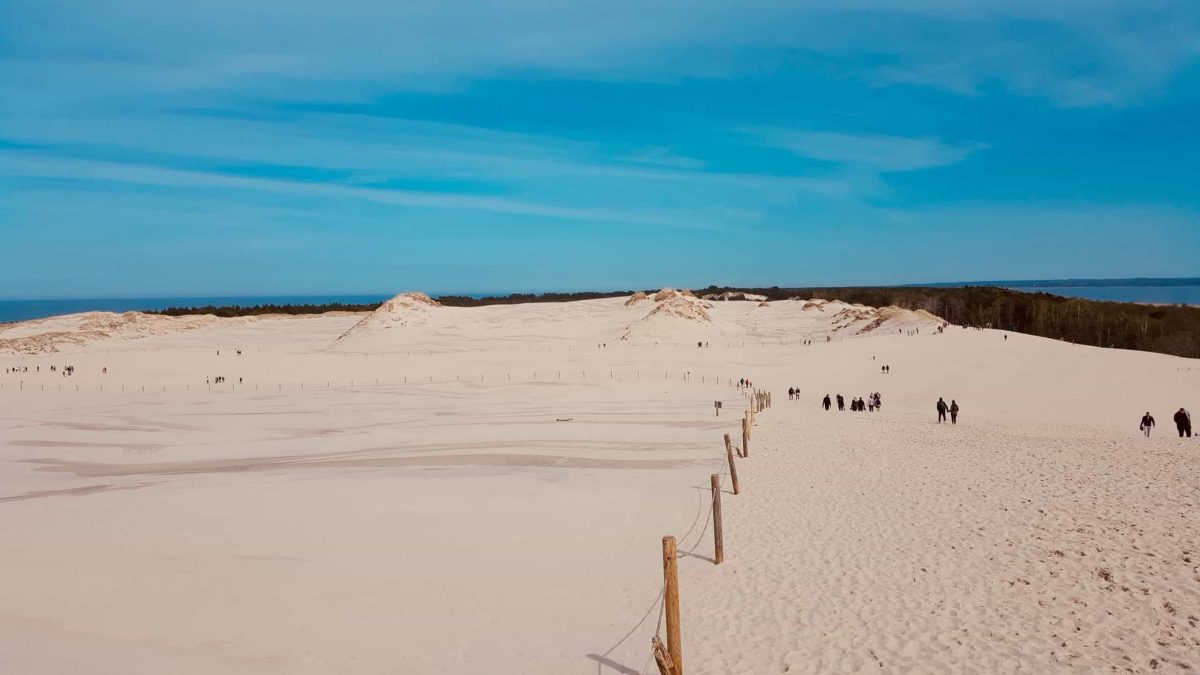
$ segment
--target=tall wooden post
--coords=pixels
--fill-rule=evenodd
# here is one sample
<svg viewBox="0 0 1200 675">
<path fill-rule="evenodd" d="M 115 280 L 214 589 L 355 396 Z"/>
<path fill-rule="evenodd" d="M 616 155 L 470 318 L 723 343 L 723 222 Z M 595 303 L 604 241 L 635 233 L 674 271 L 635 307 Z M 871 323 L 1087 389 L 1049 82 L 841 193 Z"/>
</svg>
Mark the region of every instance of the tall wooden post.
<svg viewBox="0 0 1200 675">
<path fill-rule="evenodd" d="M 667 637 L 667 648 L 674 666 L 674 675 L 683 675 L 679 602 L 679 590 L 678 585 L 676 541 L 674 537 L 669 535 L 662 538 L 662 554 L 664 581 L 664 603 Z"/>
<path fill-rule="evenodd" d="M 742 458 L 748 457 L 749 427 L 748 418 L 744 418 L 742 422 Z"/>
<path fill-rule="evenodd" d="M 735 495 L 739 494 L 739 485 L 736 468 L 734 455 L 731 444 L 731 440 L 729 434 L 724 434 L 727 457 L 727 462 L 729 466 L 732 484 L 732 490 Z"/>
<path fill-rule="evenodd" d="M 712 515 L 714 527 L 714 558 L 715 564 L 720 565 L 723 561 L 723 533 L 721 513 L 721 505 L 720 478 L 718 474 L 710 474 L 710 482 L 712 498 Z"/>
</svg>

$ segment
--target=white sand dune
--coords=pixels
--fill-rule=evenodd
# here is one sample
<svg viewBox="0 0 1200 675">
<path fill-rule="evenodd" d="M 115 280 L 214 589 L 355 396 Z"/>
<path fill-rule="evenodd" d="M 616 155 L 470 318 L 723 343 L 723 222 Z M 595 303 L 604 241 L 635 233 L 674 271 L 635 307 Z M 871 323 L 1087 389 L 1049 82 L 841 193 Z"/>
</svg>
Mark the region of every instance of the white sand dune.
<svg viewBox="0 0 1200 675">
<path fill-rule="evenodd" d="M 1200 412 L 1200 363 L 1170 356 L 1081 347 L 1039 338 L 949 327 L 928 313 L 818 301 L 709 301 L 674 292 L 641 298 L 470 308 L 441 307 L 406 294 L 373 314 L 169 321 L 75 315 L 0 330 L 0 457 L 0 673 L 631 673 L 652 671 L 648 648 L 658 620 L 661 535 L 680 537 L 685 661 L 688 673 L 904 672 L 1186 672 L 1200 668 L 1200 487 L 1200 439 L 1176 439 L 1169 416 L 1181 406 Z M 725 497 L 726 563 L 711 564 L 707 477 L 722 469 L 722 433 L 736 433 L 743 400 L 729 382 L 741 376 L 773 392 L 775 406 L 760 416 L 750 457 L 738 465 L 744 494 Z M 817 404 L 824 393 L 862 396 L 883 393 L 881 413 L 822 412 Z M 963 406 L 958 426 L 936 425 L 932 406 L 940 395 Z M 42 338 L 58 351 L 30 353 L 10 341 Z M 1148 408 L 1161 425 L 1148 440 L 1135 423 Z M 75 365 L 72 378 L 48 370 L 50 365 Z"/>
</svg>

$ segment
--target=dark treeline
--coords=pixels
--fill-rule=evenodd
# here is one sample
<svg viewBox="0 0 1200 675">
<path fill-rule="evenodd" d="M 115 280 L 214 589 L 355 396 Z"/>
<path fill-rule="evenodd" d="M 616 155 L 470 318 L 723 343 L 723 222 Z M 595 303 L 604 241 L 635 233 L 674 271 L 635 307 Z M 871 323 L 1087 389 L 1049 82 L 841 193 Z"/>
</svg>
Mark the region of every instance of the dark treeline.
<svg viewBox="0 0 1200 675">
<path fill-rule="evenodd" d="M 370 312 L 378 308 L 381 303 L 356 304 L 338 303 L 319 304 L 275 304 L 214 306 L 210 305 L 191 307 L 171 307 L 159 310 L 151 310 L 144 313 L 172 316 L 197 315 L 209 314 L 224 318 L 268 314 L 286 314 L 297 315 L 333 312 Z M 519 293 L 502 296 L 475 297 L 452 295 L 439 296 L 434 299 L 446 306 L 463 307 L 474 307 L 492 305 L 561 302 L 628 296 L 635 291 L 601 292 L 545 293 L 539 294 Z"/>
<path fill-rule="evenodd" d="M 361 304 L 328 303 L 324 304 L 290 304 L 278 305 L 274 304 L 215 306 L 210 305 L 193 307 L 169 307 L 164 309 L 147 311 L 143 313 L 173 316 L 196 315 L 214 315 L 223 318 L 270 314 L 287 314 L 292 315 L 319 314 L 329 312 L 370 312 L 378 308 L 380 303 Z"/>
<path fill-rule="evenodd" d="M 984 286 L 953 288 L 913 287 L 781 288 L 777 287 L 745 289 L 711 286 L 694 292 L 698 295 L 731 291 L 740 291 L 764 295 L 773 300 L 796 298 L 822 298 L 879 307 L 892 305 L 912 310 L 923 309 L 956 325 L 988 327 L 1097 346 L 1157 352 L 1200 359 L 1200 308 L 1092 301 L 1040 293 L 1029 293 Z"/>
<path fill-rule="evenodd" d="M 578 292 L 572 293 L 512 294 L 504 296 L 475 297 L 465 296 L 440 296 L 435 299 L 445 306 L 472 307 L 496 305 L 534 303 L 563 302 L 629 296 L 635 291 L 614 291 L 612 292 Z"/>
<path fill-rule="evenodd" d="M 1039 287 L 1060 288 L 1064 287 L 1079 288 L 1138 287 L 1179 287 L 1200 285 L 1200 278 L 1154 278 L 1138 277 L 1122 279 L 1079 279 L 1023 280 L 1002 280 L 967 282 L 943 282 L 924 284 L 911 284 L 907 286 L 922 287 L 953 287 L 998 286 L 1009 288 L 1035 288 Z"/>
</svg>

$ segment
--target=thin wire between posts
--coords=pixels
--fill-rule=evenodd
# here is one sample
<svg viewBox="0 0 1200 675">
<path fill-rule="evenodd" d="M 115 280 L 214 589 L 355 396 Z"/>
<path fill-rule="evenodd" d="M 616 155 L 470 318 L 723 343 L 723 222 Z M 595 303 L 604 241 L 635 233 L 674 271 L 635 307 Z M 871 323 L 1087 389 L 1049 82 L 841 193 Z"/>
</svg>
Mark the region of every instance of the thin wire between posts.
<svg viewBox="0 0 1200 675">
<path fill-rule="evenodd" d="M 694 543 L 687 551 L 681 552 L 677 551 L 676 559 L 692 555 L 702 541 L 711 521 L 712 514 L 710 501 L 705 499 L 704 491 L 697 487 L 698 506 L 692 522 L 687 531 L 678 540 L 682 542 L 686 540 L 696 529 L 701 520 L 701 515 L 704 514 L 704 523 Z M 658 607 L 658 616 L 654 636 L 660 638 L 665 614 L 665 581 L 660 587 L 659 593 L 648 609 L 639 620 L 622 638 L 603 653 L 600 657 L 606 657 L 626 642 L 649 617 L 656 603 Z M 654 657 L 651 651 L 639 672 L 643 675 L 650 673 L 649 669 Z M 723 484 L 728 471 L 728 458 L 722 454 L 722 467 L 719 472 Z"/>
<path fill-rule="evenodd" d="M 691 547 L 684 552 L 677 551 L 676 555 L 677 559 L 692 555 L 702 542 L 712 520 L 712 514 L 711 501 L 705 499 L 704 488 L 697 488 L 697 493 L 699 504 L 696 515 L 691 526 L 685 534 L 678 539 L 682 542 L 687 539 L 695 529 L 700 520 L 699 516 L 703 512 L 705 516 L 704 523 Z M 654 637 L 661 639 L 661 633 L 665 612 L 665 583 L 660 591 L 658 599 L 659 609 L 659 614 Z M 723 455 L 719 472 L 719 486 L 724 487 L 725 479 L 728 474 L 728 457 Z M 652 651 L 648 656 L 640 672 L 644 675 L 649 673 L 650 664 L 653 659 Z M 705 505 L 709 506 L 706 510 Z"/>
</svg>

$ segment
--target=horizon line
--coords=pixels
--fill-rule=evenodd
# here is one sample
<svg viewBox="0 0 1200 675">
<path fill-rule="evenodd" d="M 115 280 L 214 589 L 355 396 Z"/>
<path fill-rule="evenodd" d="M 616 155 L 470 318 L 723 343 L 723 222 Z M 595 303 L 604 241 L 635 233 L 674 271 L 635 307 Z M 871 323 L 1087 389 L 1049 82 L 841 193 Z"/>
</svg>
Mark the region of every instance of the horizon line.
<svg viewBox="0 0 1200 675">
<path fill-rule="evenodd" d="M 601 293 L 620 293 L 630 289 L 586 290 L 532 290 L 432 292 L 411 289 L 407 290 L 375 292 L 307 293 L 302 292 L 175 295 L 130 295 L 18 298 L 0 298 L 0 302 L 42 302 L 122 300 L 169 300 L 298 298 L 305 297 L 318 298 L 379 297 L 386 299 L 405 292 L 422 292 L 433 297 L 459 296 L 480 298 L 526 295 Z M 874 284 L 746 285 L 710 284 L 698 288 L 762 289 L 902 288 L 982 286 L 1020 286 L 1024 284 L 1065 287 L 1071 287 L 1075 284 L 1102 282 L 1114 286 L 1122 282 L 1132 285 L 1150 285 L 1145 282 L 1174 282 L 1178 286 L 1200 285 L 1200 277 L 1073 277 L 1062 278 L 911 282 L 892 284 Z M 633 289 L 631 291 L 659 289 Z"/>
</svg>

